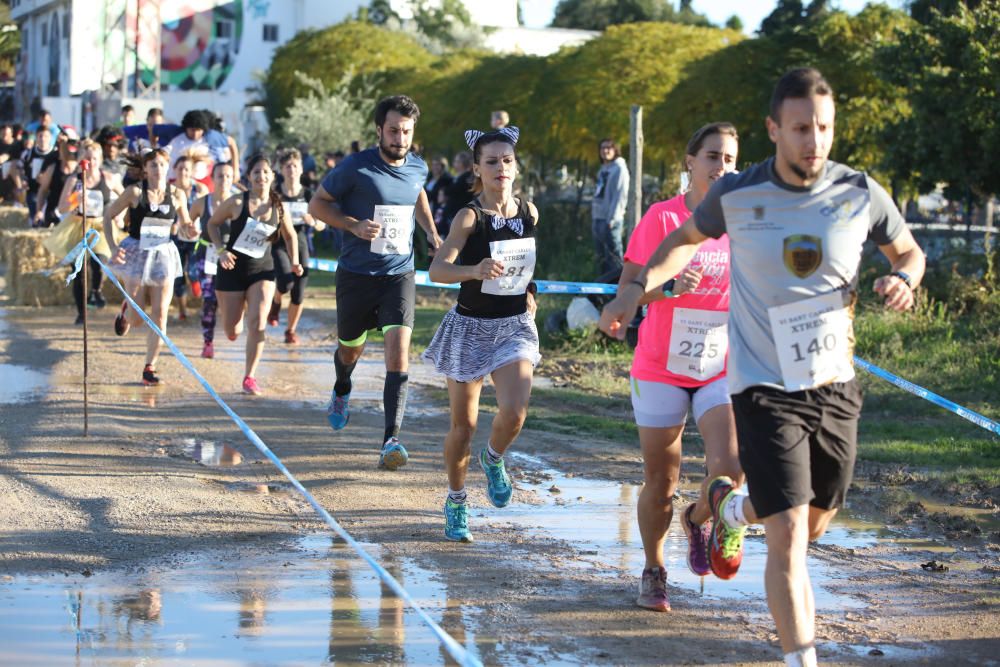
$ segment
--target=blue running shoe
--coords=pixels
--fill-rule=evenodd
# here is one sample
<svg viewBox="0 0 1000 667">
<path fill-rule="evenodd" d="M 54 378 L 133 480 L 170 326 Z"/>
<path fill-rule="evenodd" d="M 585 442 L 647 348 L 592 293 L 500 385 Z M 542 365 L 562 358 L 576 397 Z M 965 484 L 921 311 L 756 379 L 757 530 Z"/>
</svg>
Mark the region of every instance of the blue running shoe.
<svg viewBox="0 0 1000 667">
<path fill-rule="evenodd" d="M 448 540 L 469 543 L 473 542 L 473 538 L 468 528 L 467 513 L 467 506 L 463 503 L 455 503 L 448 497 L 445 504 L 444 511 L 446 522 L 445 531 L 445 535 Z"/>
<path fill-rule="evenodd" d="M 509 504 L 513 492 L 511 481 L 505 469 L 505 465 L 502 459 L 496 464 L 490 463 L 486 449 L 482 449 L 478 460 L 488 480 L 488 496 L 491 503 L 499 509 Z"/>
<path fill-rule="evenodd" d="M 349 419 L 349 403 L 350 393 L 346 394 L 342 396 L 338 396 L 334 393 L 327 407 L 327 417 L 331 427 L 335 430 L 340 430 L 347 426 Z"/>
<path fill-rule="evenodd" d="M 408 454 L 404 448 L 396 437 L 390 437 L 384 444 L 380 455 L 378 467 L 389 470 L 393 470 L 405 466 L 408 461 Z"/>
</svg>

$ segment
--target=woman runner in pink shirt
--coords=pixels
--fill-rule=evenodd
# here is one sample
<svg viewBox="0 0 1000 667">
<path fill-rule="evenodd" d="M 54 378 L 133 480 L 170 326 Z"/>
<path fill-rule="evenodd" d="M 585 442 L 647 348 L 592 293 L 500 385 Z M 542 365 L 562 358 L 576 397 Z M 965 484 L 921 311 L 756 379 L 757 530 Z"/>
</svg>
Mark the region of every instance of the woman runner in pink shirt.
<svg viewBox="0 0 1000 667">
<path fill-rule="evenodd" d="M 669 611 L 663 545 L 673 513 L 672 500 L 680 473 L 682 434 L 690 407 L 703 439 L 709 479 L 725 474 L 740 482 L 742 478 L 725 370 L 727 344 L 726 325 L 729 303 L 729 239 L 725 236 L 706 242 L 683 272 L 659 290 L 650 291 L 641 303 L 649 303 L 647 316 L 641 325 L 630 378 L 632 400 L 644 463 L 644 485 L 638 499 L 637 515 L 646 558 L 637 605 L 657 611 Z M 700 128 L 688 143 L 684 162 L 691 182 L 687 192 L 651 206 L 633 233 L 627 249 L 619 288 L 636 280 L 640 272 L 665 237 L 685 222 L 717 179 L 735 169 L 739 138 L 730 123 L 713 123 Z M 742 549 L 722 572 L 710 565 L 711 513 L 703 488 L 700 500 L 686 508 L 682 520 L 689 541 L 688 564 L 693 573 L 703 576 L 713 571 L 722 578 L 732 578 L 742 557 Z"/>
</svg>

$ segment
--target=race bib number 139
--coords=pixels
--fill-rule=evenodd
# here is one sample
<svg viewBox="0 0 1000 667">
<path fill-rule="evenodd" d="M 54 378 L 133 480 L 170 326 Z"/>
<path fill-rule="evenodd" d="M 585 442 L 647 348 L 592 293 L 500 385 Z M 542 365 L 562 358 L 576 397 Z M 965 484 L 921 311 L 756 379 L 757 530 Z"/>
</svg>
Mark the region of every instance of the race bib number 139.
<svg viewBox="0 0 1000 667">
<path fill-rule="evenodd" d="M 381 226 L 380 236 L 371 241 L 371 253 L 387 255 L 388 254 L 403 255 L 410 254 L 410 241 L 413 231 L 413 224 L 414 206 L 376 205 L 373 220 Z"/>
</svg>

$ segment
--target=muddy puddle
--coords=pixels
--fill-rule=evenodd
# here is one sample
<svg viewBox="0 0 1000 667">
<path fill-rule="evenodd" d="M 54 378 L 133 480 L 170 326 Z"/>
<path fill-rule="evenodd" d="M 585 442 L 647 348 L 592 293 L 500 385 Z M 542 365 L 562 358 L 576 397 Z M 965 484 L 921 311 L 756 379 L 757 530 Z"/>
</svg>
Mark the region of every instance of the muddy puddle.
<svg viewBox="0 0 1000 667">
<path fill-rule="evenodd" d="M 230 665 L 295 664 L 386 664 L 431 665 L 452 664 L 424 622 L 398 599 L 353 551 L 325 536 L 309 536 L 281 549 L 238 548 L 204 553 L 134 570 L 0 578 L 0 665 L 124 665 L 195 664 Z M 504 663 L 503 647 L 479 634 L 475 619 L 480 610 L 463 608 L 434 573 L 403 559 L 385 564 L 424 609 L 474 655 L 487 664 Z M 367 550 L 378 559 L 378 546 L 366 545 Z"/>
<path fill-rule="evenodd" d="M 639 574 L 643 568 L 644 559 L 635 508 L 641 486 L 567 476 L 551 468 L 543 460 L 521 453 L 511 453 L 510 462 L 531 473 L 516 475 L 515 484 L 518 488 L 534 492 L 543 504 L 514 503 L 500 512 L 472 512 L 476 522 L 502 524 L 512 523 L 527 530 L 565 540 L 576 547 L 579 557 L 568 559 L 566 565 L 585 568 L 599 575 L 618 576 L 620 572 Z M 669 585 L 684 589 L 688 593 L 715 599 L 752 599 L 763 602 L 765 595 L 763 580 L 766 551 L 762 530 L 752 527 L 745 543 L 745 553 L 739 576 L 728 581 L 694 575 L 687 567 L 687 541 L 676 512 L 664 546 Z M 863 549 L 881 542 L 892 542 L 901 537 L 864 518 L 842 512 L 821 541 L 823 545 L 832 545 L 845 549 Z M 833 612 L 862 607 L 866 603 L 826 587 L 837 578 L 836 568 L 811 555 L 810 568 L 818 612 Z M 679 491 L 686 502 L 696 499 L 698 488 L 692 486 Z"/>
<path fill-rule="evenodd" d="M 47 374 L 38 371 L 27 367 L 5 363 L 0 365 L 0 404 L 21 403 L 28 402 L 34 397 L 47 391 L 49 387 L 49 379 Z"/>
</svg>

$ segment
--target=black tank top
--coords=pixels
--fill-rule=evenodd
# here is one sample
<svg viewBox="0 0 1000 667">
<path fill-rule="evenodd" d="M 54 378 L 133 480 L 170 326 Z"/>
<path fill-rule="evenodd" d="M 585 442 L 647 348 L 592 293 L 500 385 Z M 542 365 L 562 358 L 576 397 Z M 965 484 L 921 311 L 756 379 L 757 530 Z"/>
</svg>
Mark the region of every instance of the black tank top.
<svg viewBox="0 0 1000 667">
<path fill-rule="evenodd" d="M 284 189 L 279 187 L 278 191 L 283 203 L 303 203 L 307 204 L 311 199 L 313 194 L 311 189 L 303 187 L 295 197 L 285 194 Z M 293 227 L 297 234 L 305 235 L 305 223 L 301 221 L 301 217 L 291 216 Z M 284 242 L 283 237 L 279 237 L 275 245 L 284 246 Z M 286 207 L 286 213 L 291 214 L 291 209 Z"/>
<path fill-rule="evenodd" d="M 174 222 L 177 215 L 173 204 L 171 186 L 168 186 L 163 202 L 155 208 L 150 207 L 148 195 L 148 182 L 144 179 L 141 183 L 141 193 L 138 205 L 129 209 L 129 223 L 128 232 L 130 237 L 139 240 L 141 236 L 141 228 L 142 222 L 146 217 L 164 219 Z"/>
<path fill-rule="evenodd" d="M 214 211 L 214 206 L 211 192 L 205 196 L 205 202 L 201 216 L 201 233 L 200 238 L 210 245 L 212 240 L 208 233 L 209 221 Z M 230 222 L 226 219 L 220 226 L 220 237 L 224 244 L 228 242 L 230 231 Z"/>
<path fill-rule="evenodd" d="M 106 181 L 105 175 L 102 170 L 100 178 L 96 186 L 92 188 L 88 188 L 87 213 L 88 218 L 98 217 L 102 217 L 104 209 L 111 201 L 111 191 Z M 78 179 L 76 188 L 77 192 L 81 192 L 85 177 L 83 173 L 78 173 Z M 83 199 L 73 213 L 82 214 Z M 97 203 L 95 195 L 90 193 L 100 193 L 101 202 L 99 206 L 95 206 Z"/>
<path fill-rule="evenodd" d="M 514 218 L 505 219 L 483 210 L 478 198 L 467 205 L 475 214 L 475 227 L 459 255 L 458 265 L 473 266 L 490 257 L 490 242 L 534 237 L 535 221 L 532 217 L 527 201 L 519 200 L 517 213 Z M 457 312 L 466 316 L 482 318 L 502 318 L 521 314 L 527 311 L 527 295 L 497 295 L 482 293 L 482 280 L 469 280 L 461 283 L 458 301 Z"/>
<path fill-rule="evenodd" d="M 233 247 L 246 226 L 249 217 L 249 210 L 250 192 L 245 192 L 243 196 L 243 204 L 240 214 L 231 222 L 229 239 L 226 244 L 226 248 L 236 256 L 237 270 L 245 268 L 248 274 L 272 270 L 274 266 L 272 254 L 269 250 L 260 258 L 253 258 L 233 249 Z M 277 211 L 272 204 L 269 220 L 258 220 L 258 222 L 273 225 L 277 224 Z M 273 244 L 276 238 L 281 238 L 277 233 L 270 239 Z"/>
<path fill-rule="evenodd" d="M 63 169 L 63 161 L 57 160 L 54 164 L 48 192 L 46 198 L 46 208 L 45 219 L 48 224 L 53 224 L 59 220 L 58 206 L 64 186 L 68 178 L 69 174 L 65 173 Z"/>
</svg>

